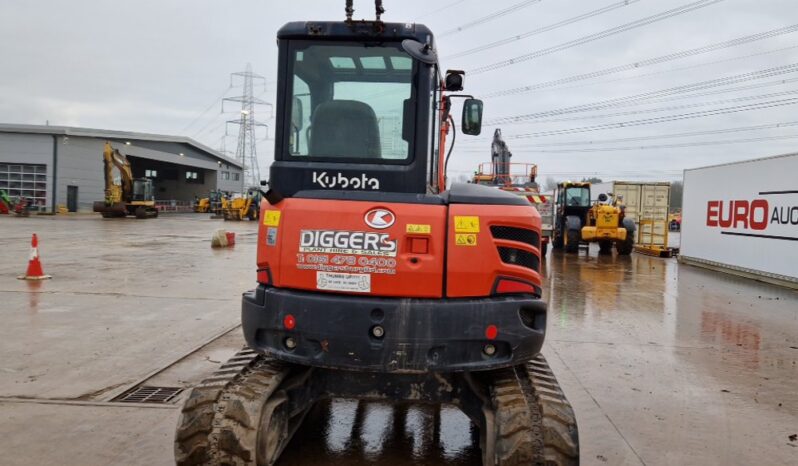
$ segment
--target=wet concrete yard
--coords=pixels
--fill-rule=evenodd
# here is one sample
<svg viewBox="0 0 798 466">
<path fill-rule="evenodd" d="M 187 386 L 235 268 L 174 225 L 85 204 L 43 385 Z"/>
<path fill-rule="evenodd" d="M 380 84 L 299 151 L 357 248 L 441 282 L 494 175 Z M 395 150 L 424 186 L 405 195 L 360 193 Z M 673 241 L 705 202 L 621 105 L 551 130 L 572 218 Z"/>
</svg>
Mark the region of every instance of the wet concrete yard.
<svg viewBox="0 0 798 466">
<path fill-rule="evenodd" d="M 103 220 L 91 216 L 65 217 L 0 218 L 0 464 L 143 465 L 172 463 L 172 438 L 181 399 L 166 405 L 123 404 L 110 400 L 139 384 L 186 388 L 210 373 L 244 344 L 238 329 L 240 293 L 254 284 L 255 224 L 223 222 L 199 216 L 162 217 L 156 220 Z M 798 464 L 798 441 L 789 438 L 798 432 L 798 292 L 635 254 L 630 257 L 600 256 L 593 251 L 575 256 L 552 254 L 547 262 L 545 294 L 550 306 L 548 337 L 543 351 L 576 411 L 583 464 Z M 478 435 L 464 415 L 451 406 L 397 405 L 335 400 L 315 406 L 280 460 L 282 465 L 373 464 L 479 464 Z M 55 277 L 37 285 L 15 279 L 24 272 L 32 232 L 38 233 L 45 272 Z M 210 233 L 221 227 L 237 232 L 235 249 L 211 250 Z"/>
</svg>

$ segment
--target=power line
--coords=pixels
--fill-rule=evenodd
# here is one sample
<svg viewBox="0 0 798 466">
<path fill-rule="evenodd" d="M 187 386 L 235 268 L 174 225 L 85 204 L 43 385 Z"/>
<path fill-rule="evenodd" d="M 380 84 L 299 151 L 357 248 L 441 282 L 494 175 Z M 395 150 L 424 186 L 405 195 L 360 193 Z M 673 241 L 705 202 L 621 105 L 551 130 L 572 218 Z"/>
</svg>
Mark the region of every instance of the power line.
<svg viewBox="0 0 798 466">
<path fill-rule="evenodd" d="M 416 22 L 420 19 L 428 17 L 438 13 L 452 7 L 465 2 L 467 0 L 459 0 L 454 2 L 450 3 L 432 11 L 426 13 L 420 16 L 416 17 Z"/>
<path fill-rule="evenodd" d="M 719 145 L 728 145 L 758 142 L 795 139 L 798 139 L 798 134 L 792 134 L 790 135 L 772 136 L 738 139 L 729 139 L 709 141 L 700 141 L 680 143 L 633 146 L 595 148 L 557 149 L 535 149 L 534 153 L 548 153 L 552 154 L 559 153 L 582 153 L 605 152 L 630 151 L 661 149 L 688 148 L 695 147 Z M 470 149 L 462 152 L 483 152 L 483 150 Z M 514 149 L 523 149 L 527 147 L 517 147 Z"/>
<path fill-rule="evenodd" d="M 593 11 L 576 16 L 550 25 L 535 29 L 524 33 L 486 44 L 445 57 L 447 59 L 451 59 L 458 58 L 487 50 L 530 37 L 557 29 L 561 27 L 594 17 L 637 2 L 641 0 L 626 0 L 611 4 Z"/>
<path fill-rule="evenodd" d="M 632 110 L 607 114 L 575 116 L 549 119 L 535 120 L 535 124 L 551 123 L 569 121 L 574 121 L 588 119 L 595 119 L 644 114 L 688 109 L 691 108 L 697 108 L 712 105 L 721 105 L 730 103 L 741 102 L 752 100 L 759 100 L 789 95 L 797 94 L 798 90 L 786 91 L 752 96 L 748 96 L 689 104 L 675 105 L 648 109 L 636 110 Z M 496 124 L 486 123 L 482 127 L 498 126 Z M 641 104 L 648 104 L 652 102 L 641 102 Z M 521 122 L 512 122 L 513 123 L 523 123 Z M 504 123 L 507 124 L 511 122 Z"/>
<path fill-rule="evenodd" d="M 540 2 L 542 0 L 526 0 L 519 3 L 498 11 L 464 24 L 459 26 L 456 28 L 446 31 L 439 35 L 439 37 L 443 37 L 461 32 L 466 29 L 488 22 L 506 15 L 526 7 Z"/>
<path fill-rule="evenodd" d="M 758 53 L 709 62 L 678 68 L 671 69 L 614 79 L 564 87 L 557 89 L 560 91 L 591 86 L 610 84 L 622 81 L 637 79 L 699 68 L 727 62 L 740 60 L 748 58 L 761 56 L 798 48 L 797 45 Z M 685 96 L 678 96 L 667 99 L 663 99 L 660 101 L 682 99 L 697 96 L 725 93 L 738 90 L 750 89 L 780 85 L 796 81 L 793 79 L 788 79 L 732 88 L 718 90 L 701 94 L 693 94 Z"/>
<path fill-rule="evenodd" d="M 230 86 L 217 97 L 193 120 L 179 132 L 184 133 L 207 113 L 212 108 L 217 105 L 219 101 L 223 98 L 230 89 Z"/>
<path fill-rule="evenodd" d="M 476 68 L 468 71 L 469 74 L 479 74 L 509 66 L 547 55 L 611 36 L 677 16 L 724 1 L 725 0 L 699 0 L 699 1 L 688 4 L 616 27 L 592 34 L 561 44 L 488 65 Z"/>
<path fill-rule="evenodd" d="M 565 114 L 599 110 L 630 105 L 636 105 L 642 101 L 646 102 L 653 98 L 657 98 L 681 94 L 685 94 L 711 88 L 723 86 L 791 73 L 798 72 L 798 63 L 771 68 L 694 83 L 638 94 L 591 103 L 534 113 L 497 118 L 489 122 L 493 124 L 531 120 Z"/>
<path fill-rule="evenodd" d="M 715 51 L 795 32 L 798 31 L 798 24 L 759 33 L 741 37 L 727 41 L 681 51 L 670 54 L 591 72 L 572 76 L 542 83 L 497 91 L 483 95 L 486 98 L 524 93 L 543 88 L 556 86 L 562 84 L 604 76 L 637 69 Z"/>
<path fill-rule="evenodd" d="M 786 106 L 798 104 L 798 98 L 791 98 L 744 105 L 721 108 L 689 113 L 651 118 L 634 120 L 624 122 L 604 124 L 558 130 L 545 131 L 508 136 L 507 139 L 517 139 L 530 138 L 595 131 L 649 125 L 682 120 L 693 119 L 735 113 Z"/>
<path fill-rule="evenodd" d="M 582 141 L 563 141 L 554 143 L 526 144 L 518 147 L 528 148 L 547 147 L 555 147 L 581 145 L 595 145 L 602 144 L 632 142 L 689 137 L 756 131 L 784 128 L 798 126 L 798 121 L 791 121 L 789 122 L 784 122 L 760 125 L 736 127 L 702 131 L 661 134 L 645 136 L 594 140 Z"/>
<path fill-rule="evenodd" d="M 189 136 L 194 139 L 198 139 L 199 136 L 208 133 L 212 133 L 219 129 L 226 124 L 226 121 L 219 122 L 215 120 L 211 120 L 211 121 L 198 131 Z M 209 129 L 213 123 L 217 123 L 215 126 L 208 131 L 208 127 Z"/>
</svg>

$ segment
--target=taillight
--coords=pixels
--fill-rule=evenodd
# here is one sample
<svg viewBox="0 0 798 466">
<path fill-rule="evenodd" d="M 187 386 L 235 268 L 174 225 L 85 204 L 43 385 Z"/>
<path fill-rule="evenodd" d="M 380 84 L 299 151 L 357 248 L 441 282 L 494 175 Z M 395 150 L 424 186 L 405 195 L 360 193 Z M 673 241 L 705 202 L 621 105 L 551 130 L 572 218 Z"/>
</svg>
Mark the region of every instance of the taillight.
<svg viewBox="0 0 798 466">
<path fill-rule="evenodd" d="M 496 339 L 498 335 L 498 329 L 496 325 L 491 324 L 487 326 L 485 331 L 485 335 L 487 339 L 492 340 Z"/>
<path fill-rule="evenodd" d="M 535 286 L 531 283 L 522 280 L 505 278 L 498 278 L 494 288 L 494 294 L 529 294 L 540 295 L 540 289 Z"/>
<path fill-rule="evenodd" d="M 284 328 L 287 330 L 292 330 L 295 328 L 296 324 L 296 320 L 293 315 L 289 314 L 288 314 L 284 317 L 283 322 Z"/>
</svg>

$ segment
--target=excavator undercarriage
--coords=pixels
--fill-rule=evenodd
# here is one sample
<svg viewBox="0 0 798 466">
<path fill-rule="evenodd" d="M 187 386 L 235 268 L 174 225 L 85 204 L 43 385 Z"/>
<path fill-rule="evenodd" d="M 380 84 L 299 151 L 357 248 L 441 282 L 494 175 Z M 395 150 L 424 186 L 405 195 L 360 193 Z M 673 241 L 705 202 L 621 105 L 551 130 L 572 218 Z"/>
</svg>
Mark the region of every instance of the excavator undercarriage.
<svg viewBox="0 0 798 466">
<path fill-rule="evenodd" d="M 484 465 L 575 465 L 579 463 L 578 436 L 574 413 L 543 356 L 539 355 L 525 364 L 493 371 L 448 373 L 391 374 L 334 370 L 282 363 L 245 347 L 191 391 L 182 409 L 175 440 L 175 457 L 178 465 L 273 465 L 314 403 L 325 398 L 347 398 L 371 401 L 400 400 L 428 403 L 448 403 L 458 406 L 478 428 Z"/>
</svg>

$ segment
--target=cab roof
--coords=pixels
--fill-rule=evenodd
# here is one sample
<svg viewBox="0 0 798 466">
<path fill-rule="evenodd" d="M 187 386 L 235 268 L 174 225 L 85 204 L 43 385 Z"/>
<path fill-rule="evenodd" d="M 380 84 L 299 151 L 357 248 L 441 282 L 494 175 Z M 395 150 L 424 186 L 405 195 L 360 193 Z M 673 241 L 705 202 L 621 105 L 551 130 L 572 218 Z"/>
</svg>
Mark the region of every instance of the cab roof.
<svg viewBox="0 0 798 466">
<path fill-rule="evenodd" d="M 277 36 L 278 40 L 283 39 L 299 39 L 312 40 L 325 39 L 362 41 L 363 40 L 397 40 L 412 39 L 424 43 L 428 42 L 434 44 L 432 31 L 424 25 L 412 23 L 388 23 L 364 20 L 347 22 L 341 21 L 307 21 L 289 22 L 279 29 Z"/>
</svg>

